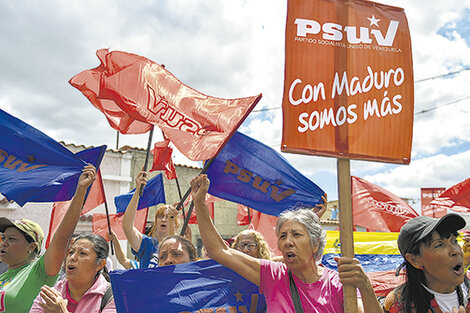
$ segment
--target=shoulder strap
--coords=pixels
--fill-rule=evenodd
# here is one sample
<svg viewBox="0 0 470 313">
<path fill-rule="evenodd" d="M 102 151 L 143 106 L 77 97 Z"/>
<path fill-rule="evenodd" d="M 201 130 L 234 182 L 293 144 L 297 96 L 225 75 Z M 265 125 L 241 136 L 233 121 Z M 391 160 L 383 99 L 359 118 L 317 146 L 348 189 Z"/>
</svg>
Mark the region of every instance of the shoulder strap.
<svg viewBox="0 0 470 313">
<path fill-rule="evenodd" d="M 101 312 L 113 298 L 112 288 L 111 285 L 109 285 L 104 294 L 101 300 L 100 311 Z"/>
<path fill-rule="evenodd" d="M 288 272 L 289 278 L 289 285 L 292 298 L 294 304 L 294 308 L 296 313 L 304 313 L 304 311 L 301 302 L 298 290 L 296 286 L 291 272 L 289 268 Z"/>
</svg>

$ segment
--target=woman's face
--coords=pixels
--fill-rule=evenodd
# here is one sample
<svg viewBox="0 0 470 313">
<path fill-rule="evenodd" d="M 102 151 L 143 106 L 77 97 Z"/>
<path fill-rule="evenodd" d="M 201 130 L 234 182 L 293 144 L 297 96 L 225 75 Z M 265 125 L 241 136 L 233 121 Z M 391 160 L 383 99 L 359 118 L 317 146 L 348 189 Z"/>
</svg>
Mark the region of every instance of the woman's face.
<svg viewBox="0 0 470 313">
<path fill-rule="evenodd" d="M 163 235 L 168 235 L 169 233 L 169 220 L 168 209 L 164 209 L 166 210 L 162 210 L 162 212 L 157 215 L 156 219 L 156 223 L 157 227 L 156 230 L 158 234 Z"/>
<path fill-rule="evenodd" d="M 239 236 L 239 238 L 238 242 L 235 246 L 236 249 L 245 253 L 255 258 L 259 258 L 259 247 L 257 242 L 253 234 L 243 234 Z"/>
<path fill-rule="evenodd" d="M 278 247 L 282 254 L 286 265 L 292 270 L 303 270 L 310 267 L 315 264 L 314 255 L 318 248 L 312 246 L 308 233 L 305 226 L 295 221 L 287 220 L 280 229 L 278 240 Z"/>
<path fill-rule="evenodd" d="M 29 262 L 31 253 L 28 251 L 33 251 L 35 247 L 35 243 L 28 243 L 23 233 L 15 227 L 9 227 L 4 231 L 0 245 L 0 261 L 8 265 L 9 269 L 21 267 Z"/>
<path fill-rule="evenodd" d="M 430 245 L 422 244 L 420 248 L 421 253 L 416 258 L 418 266 L 422 266 L 428 287 L 436 292 L 445 293 L 453 292 L 457 286 L 461 284 L 464 280 L 463 253 L 462 249 L 457 241 L 457 239 L 453 234 L 448 238 L 442 238 L 436 230 L 432 234 L 432 239 Z"/>
<path fill-rule="evenodd" d="M 189 254 L 187 250 L 179 240 L 174 238 L 166 240 L 160 247 L 159 250 L 159 266 L 164 266 L 184 263 L 191 262 Z"/>
<path fill-rule="evenodd" d="M 94 249 L 93 243 L 87 239 L 78 239 L 71 246 L 66 257 L 65 271 L 68 281 L 72 283 L 89 283 L 94 281 L 97 273 L 105 264 L 105 259 L 98 263 L 97 262 L 97 255 Z"/>
</svg>

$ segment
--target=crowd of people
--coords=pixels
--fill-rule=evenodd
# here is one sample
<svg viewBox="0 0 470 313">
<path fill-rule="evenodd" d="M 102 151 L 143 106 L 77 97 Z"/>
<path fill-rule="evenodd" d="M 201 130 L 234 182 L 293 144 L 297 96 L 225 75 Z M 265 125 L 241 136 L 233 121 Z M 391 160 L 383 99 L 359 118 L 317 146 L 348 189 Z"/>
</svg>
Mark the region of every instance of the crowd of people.
<svg viewBox="0 0 470 313">
<path fill-rule="evenodd" d="M 282 212 L 274 229 L 278 239 L 277 246 L 283 257 L 273 258 L 268 245 L 261 234 L 252 230 L 241 231 L 235 238 L 231 246 L 224 241 L 211 220 L 206 200 L 210 182 L 206 175 L 199 175 L 191 181 L 191 191 L 201 237 L 207 257 L 234 271 L 259 287 L 260 293 L 264 295 L 268 312 L 344 312 L 343 286 L 351 286 L 357 290 L 357 311 L 369 313 L 455 313 L 470 312 L 469 291 L 470 285 L 466 272 L 470 257 L 463 251 L 470 247 L 470 236 L 465 236 L 463 248 L 458 241 L 460 230 L 465 227 L 465 220 L 459 215 L 449 214 L 439 219 L 421 216 L 411 220 L 402 227 L 397 243 L 404 262 L 397 271 L 405 270 L 406 282 L 394 290 L 382 301 L 377 298 L 368 277 L 357 258 L 336 257 L 338 272 L 323 266 L 319 262 L 326 244 L 325 232 L 320 225 L 320 215 L 326 208 L 317 209 L 299 208 Z M 108 242 L 96 234 L 82 234 L 74 235 L 87 190 L 95 178 L 96 169 L 88 164 L 83 170 L 78 182 L 75 194 L 65 215 L 45 252 L 41 254 L 44 232 L 36 222 L 26 219 L 14 221 L 0 217 L 0 262 L 7 266 L 7 270 L 0 274 L 0 312 L 43 312 L 48 313 L 117 312 L 106 267 L 109 251 Z M 140 192 L 147 182 L 147 172 L 140 172 L 136 180 L 136 190 L 124 214 L 122 227 L 136 260 L 129 259 L 119 244 L 116 234 L 110 234 L 118 261 L 127 269 L 167 266 L 197 261 L 197 254 L 189 231 L 185 237 L 176 235 L 179 225 L 179 214 L 174 205 L 162 205 L 156 210 L 152 228 L 146 235 L 134 227 Z M 64 273 L 59 280 L 61 268 Z"/>
</svg>

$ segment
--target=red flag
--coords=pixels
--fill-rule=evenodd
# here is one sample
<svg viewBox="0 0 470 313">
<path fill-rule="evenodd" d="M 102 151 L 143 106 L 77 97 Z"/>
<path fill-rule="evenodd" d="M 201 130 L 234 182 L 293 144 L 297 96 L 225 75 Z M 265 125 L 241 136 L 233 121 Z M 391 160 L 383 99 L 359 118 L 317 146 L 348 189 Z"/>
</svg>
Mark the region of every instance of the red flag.
<svg viewBox="0 0 470 313">
<path fill-rule="evenodd" d="M 447 208 L 443 207 L 444 206 L 435 205 L 431 203 L 434 199 L 440 196 L 445 190 L 445 188 L 437 187 L 439 188 L 421 188 L 421 216 L 427 216 L 436 218 L 440 218 L 447 214 Z"/>
<path fill-rule="evenodd" d="M 249 228 L 257 231 L 263 235 L 268 244 L 270 250 L 271 256 L 280 256 L 283 254 L 279 250 L 277 245 L 278 239 L 277 241 L 277 236 L 274 228 L 277 222 L 278 218 L 277 216 L 267 215 L 253 209 L 253 214 L 252 221 Z"/>
<path fill-rule="evenodd" d="M 431 200 L 431 204 L 440 206 L 444 208 L 450 209 L 457 212 L 464 213 L 470 213 L 470 178 L 469 178 L 451 187 L 444 192 L 437 198 L 432 201 Z"/>
<path fill-rule="evenodd" d="M 171 157 L 173 149 L 169 146 L 170 140 L 165 140 L 160 142 L 156 142 L 152 151 L 153 157 L 153 164 L 150 172 L 158 170 L 164 170 L 166 178 L 169 180 L 177 178 L 176 170 Z"/>
<path fill-rule="evenodd" d="M 189 219 L 188 224 L 197 224 L 197 219 L 195 210 L 193 210 Z M 214 220 L 214 202 L 207 202 L 207 205 L 209 209 L 211 219 Z"/>
<path fill-rule="evenodd" d="M 211 219 L 214 220 L 214 202 L 222 201 L 222 199 L 216 197 L 209 194 L 206 194 L 205 198 L 206 200 L 207 205 L 209 209 Z M 190 224 L 197 224 L 197 219 L 195 211 L 193 210 L 191 214 L 190 218 L 188 222 Z M 192 199 L 192 194 L 191 196 L 190 194 L 185 203 L 185 207 Z"/>
<path fill-rule="evenodd" d="M 382 188 L 355 176 L 351 176 L 352 184 L 352 203 L 353 219 L 354 225 L 385 232 L 399 232 L 402 225 L 412 218 L 419 216 L 408 203 L 392 193 Z"/>
<path fill-rule="evenodd" d="M 253 209 L 250 208 L 241 204 L 237 204 L 238 213 L 237 216 L 237 223 L 239 226 L 248 225 L 250 224 L 251 220 L 253 217 Z"/>
<path fill-rule="evenodd" d="M 101 74 L 105 69 L 102 61 L 102 64 L 96 68 L 82 72 L 72 78 L 69 83 L 82 92 L 96 108 L 100 110 L 106 117 L 111 127 L 119 131 L 124 134 L 138 134 L 148 132 L 152 126 L 147 123 L 134 119 L 124 112 L 114 101 L 106 99 L 99 98 L 100 90 L 100 80 Z M 104 59 L 108 51 L 104 50 L 100 50 L 96 52 L 100 59 Z"/>
<path fill-rule="evenodd" d="M 229 139 L 231 135 L 241 124 L 261 98 L 261 94 L 251 97 L 235 99 L 224 99 L 207 96 L 185 85 L 162 66 L 152 61 L 137 55 L 119 51 L 109 52 L 105 49 L 97 50 L 97 55 L 101 62 L 100 66 L 94 69 L 85 71 L 72 78 L 70 82 L 73 86 L 81 90 L 98 90 L 98 100 L 108 99 L 134 119 L 151 124 L 158 125 L 174 145 L 191 160 L 206 160 L 214 157 Z M 93 104 L 95 92 L 91 96 L 84 92 Z M 88 87 L 88 84 L 95 86 L 99 84 L 99 88 Z"/>
<path fill-rule="evenodd" d="M 105 202 L 104 188 L 103 186 L 101 172 L 102 171 L 98 170 L 97 176 L 91 187 L 81 212 L 81 216 L 87 213 Z M 71 200 L 68 201 L 54 202 L 52 209 L 49 230 L 47 238 L 45 245 L 46 249 L 47 249 L 53 236 L 64 216 L 71 202 Z"/>
<path fill-rule="evenodd" d="M 109 231 L 107 219 L 105 213 L 93 213 L 92 225 L 93 233 L 97 234 L 109 241 L 109 237 L 108 235 Z M 116 234 L 119 240 L 125 240 L 127 239 L 124 232 L 122 228 L 122 224 L 124 213 L 118 214 L 110 214 L 109 216 L 111 228 Z M 142 233 L 144 233 L 147 219 L 148 209 L 149 208 L 138 210 L 135 217 L 134 226 Z"/>
</svg>

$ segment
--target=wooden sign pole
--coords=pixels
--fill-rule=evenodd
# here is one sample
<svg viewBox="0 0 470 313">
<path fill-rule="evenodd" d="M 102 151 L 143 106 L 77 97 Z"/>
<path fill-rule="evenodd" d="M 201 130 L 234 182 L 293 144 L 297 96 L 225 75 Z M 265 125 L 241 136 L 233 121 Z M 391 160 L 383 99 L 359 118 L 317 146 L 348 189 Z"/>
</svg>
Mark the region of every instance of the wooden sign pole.
<svg viewBox="0 0 470 313">
<path fill-rule="evenodd" d="M 338 158 L 337 161 L 338 186 L 339 206 L 340 239 L 341 256 L 354 258 L 353 218 L 352 209 L 351 187 L 350 168 L 350 159 Z M 357 292 L 355 286 L 345 285 L 343 289 L 344 301 L 344 311 L 350 313 L 357 313 Z"/>
</svg>

